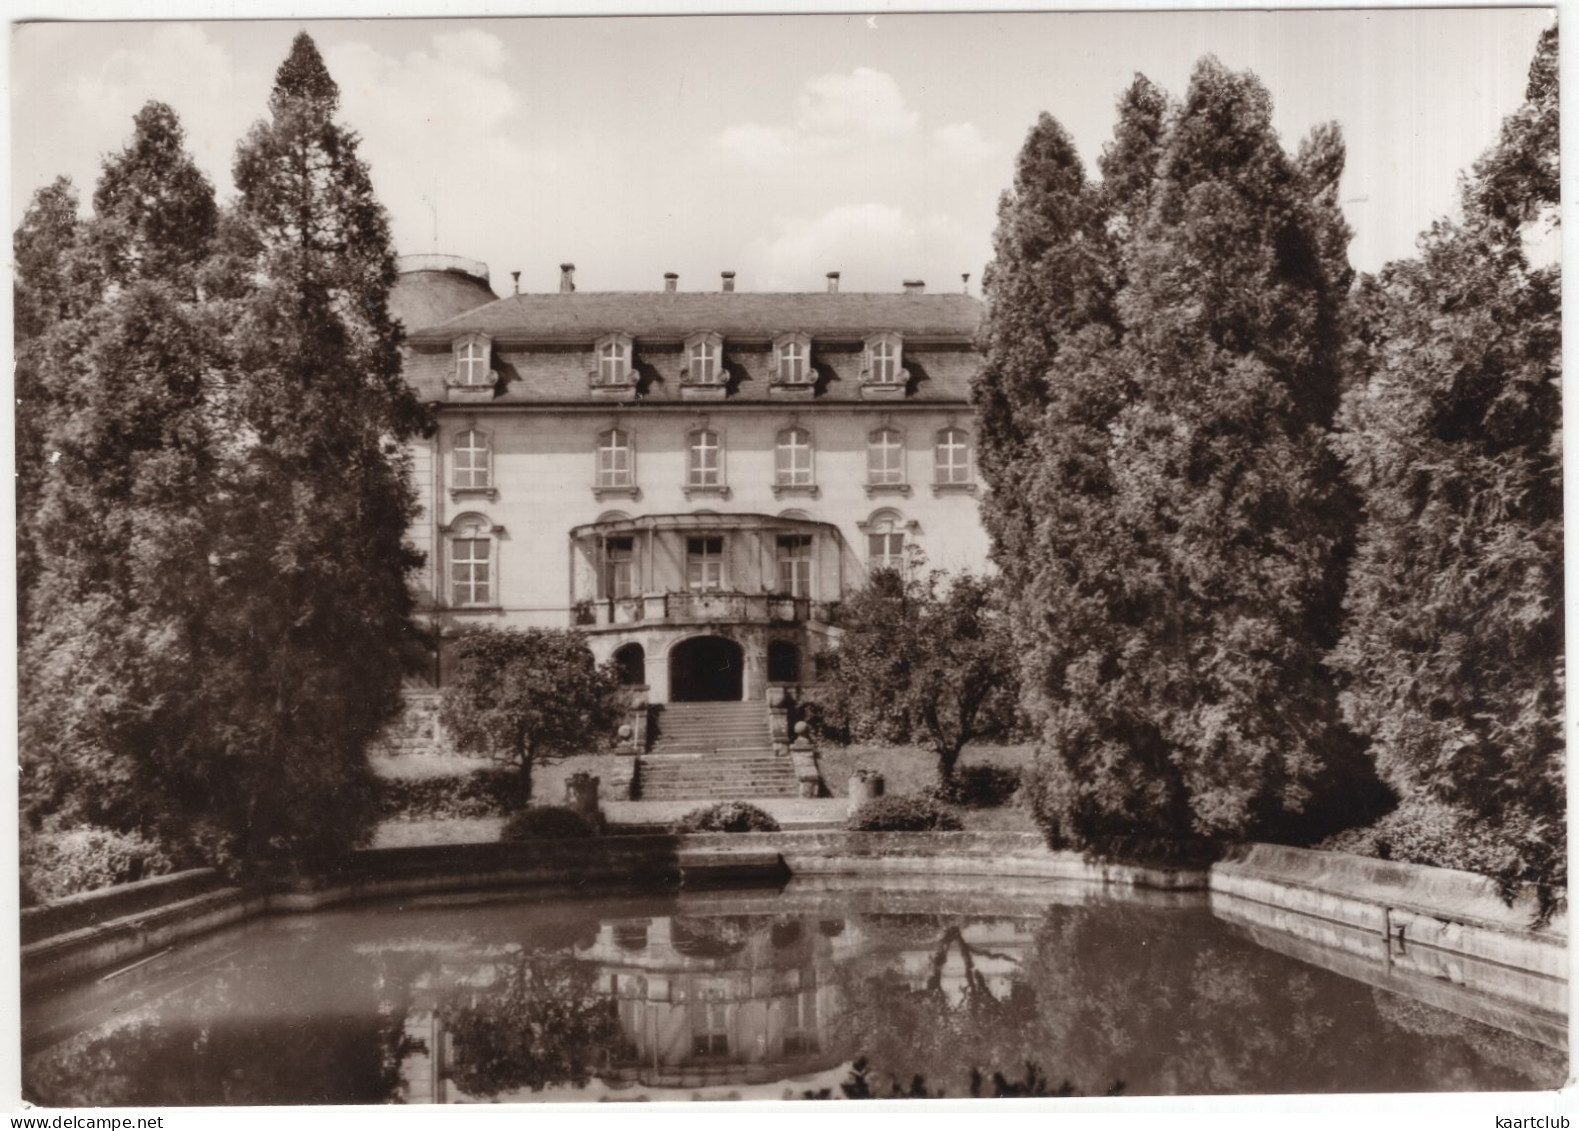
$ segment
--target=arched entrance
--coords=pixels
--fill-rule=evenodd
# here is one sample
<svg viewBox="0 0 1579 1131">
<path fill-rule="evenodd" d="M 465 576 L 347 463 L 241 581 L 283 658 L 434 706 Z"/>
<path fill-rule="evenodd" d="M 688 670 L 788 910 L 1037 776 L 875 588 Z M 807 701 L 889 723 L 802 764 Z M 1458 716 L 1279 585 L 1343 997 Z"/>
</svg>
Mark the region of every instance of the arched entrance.
<svg viewBox="0 0 1579 1131">
<path fill-rule="evenodd" d="M 740 645 L 723 637 L 703 636 L 689 639 L 677 644 L 670 653 L 670 700 L 676 702 L 715 701 L 740 701 L 743 697 L 744 654 Z"/>
<path fill-rule="evenodd" d="M 630 642 L 616 650 L 613 657 L 618 672 L 619 680 L 622 686 L 638 686 L 646 684 L 644 648 L 639 644 Z"/>
</svg>

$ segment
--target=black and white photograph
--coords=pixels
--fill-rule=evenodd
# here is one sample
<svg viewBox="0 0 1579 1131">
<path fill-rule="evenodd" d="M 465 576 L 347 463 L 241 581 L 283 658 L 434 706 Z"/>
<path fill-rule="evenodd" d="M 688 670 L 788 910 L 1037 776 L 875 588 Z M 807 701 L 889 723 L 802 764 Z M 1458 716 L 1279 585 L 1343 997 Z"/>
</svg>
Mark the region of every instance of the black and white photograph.
<svg viewBox="0 0 1579 1131">
<path fill-rule="evenodd" d="M 1122 1111 L 1156 1097 L 1448 1097 L 1503 1116 L 1570 1111 L 1566 768 L 1558 9 L 1551 6 L 684 14 L 284 16 L 240 3 L 213 19 L 18 8 L 9 26 L 14 688 L 9 715 L 17 913 L 11 1112 L 165 1111 L 167 1129 L 193 1108 L 757 1101 L 796 1112 L 969 1110 Z"/>
</svg>

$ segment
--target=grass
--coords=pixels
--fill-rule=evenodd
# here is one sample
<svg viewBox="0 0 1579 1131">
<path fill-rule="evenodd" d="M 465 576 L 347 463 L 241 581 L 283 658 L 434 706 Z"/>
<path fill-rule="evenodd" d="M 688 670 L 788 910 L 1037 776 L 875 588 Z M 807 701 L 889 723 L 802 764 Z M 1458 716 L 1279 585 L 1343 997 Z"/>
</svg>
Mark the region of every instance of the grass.
<svg viewBox="0 0 1579 1131">
<path fill-rule="evenodd" d="M 832 795 L 838 797 L 848 796 L 849 778 L 856 768 L 863 767 L 883 774 L 887 795 L 911 795 L 929 790 L 937 781 L 936 756 L 916 746 L 872 746 L 857 744 L 842 746 L 823 744 L 819 750 L 819 760 L 825 784 Z M 997 808 L 956 810 L 967 831 L 1020 832 L 1038 832 L 1027 808 L 1020 805 L 1018 793 L 1011 804 Z M 966 747 L 957 765 L 993 764 L 1025 772 L 1030 768 L 1034 750 L 1031 744 L 1002 745 L 974 744 Z"/>
<path fill-rule="evenodd" d="M 848 779 L 858 766 L 882 773 L 887 795 L 907 795 L 927 791 L 936 781 L 936 757 L 916 746 L 821 745 L 818 762 L 830 794 L 835 797 L 848 797 Z M 501 765 L 491 760 L 448 756 L 414 755 L 373 760 L 376 773 L 389 778 L 423 779 L 462 775 Z M 598 774 L 613 754 L 577 756 L 534 766 L 532 799 L 539 804 L 562 804 L 566 777 L 581 770 Z M 1018 804 L 1018 795 L 1011 805 L 988 809 L 958 809 L 959 815 L 967 831 L 1037 832 L 1027 809 Z M 1024 771 L 1030 767 L 1033 750 L 1032 745 L 979 745 L 967 746 L 958 765 L 994 764 Z M 380 833 L 381 845 L 387 842 L 386 834 Z"/>
</svg>

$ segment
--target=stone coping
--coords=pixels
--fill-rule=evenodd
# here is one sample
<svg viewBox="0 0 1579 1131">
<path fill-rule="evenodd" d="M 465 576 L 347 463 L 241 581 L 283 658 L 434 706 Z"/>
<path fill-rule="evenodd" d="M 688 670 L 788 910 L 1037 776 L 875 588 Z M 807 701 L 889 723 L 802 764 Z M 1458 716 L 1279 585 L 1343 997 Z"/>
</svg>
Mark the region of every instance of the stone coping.
<svg viewBox="0 0 1579 1131">
<path fill-rule="evenodd" d="M 1253 879 L 1341 895 L 1350 899 L 1486 929 L 1542 937 L 1567 945 L 1566 914 L 1555 916 L 1550 924 L 1534 930 L 1535 904 L 1532 897 L 1520 898 L 1511 907 L 1502 901 L 1494 880 L 1468 872 L 1378 859 L 1342 853 L 1259 843 L 1237 846 L 1212 868 L 1212 890 L 1227 890 L 1240 879 Z"/>
<path fill-rule="evenodd" d="M 238 888 L 206 869 L 78 895 L 24 912 L 23 984 L 30 987 L 133 961 L 182 939 L 259 914 L 297 912 L 377 898 L 422 898 L 515 888 L 539 890 L 680 889 L 683 881 L 682 855 L 707 857 L 710 872 L 727 874 L 732 854 L 744 873 L 761 874 L 764 856 L 778 854 L 796 885 L 845 876 L 876 877 L 904 886 L 978 876 L 985 896 L 993 880 L 1076 882 L 1121 890 L 1138 889 L 1250 899 L 1295 916 L 1323 918 L 1387 936 L 1399 915 L 1426 916 L 1451 927 L 1436 931 L 1429 944 L 1553 977 L 1566 977 L 1566 922 L 1533 931 L 1527 909 L 1503 907 L 1491 881 L 1470 874 L 1271 845 L 1247 845 L 1210 869 L 1164 863 L 1090 860 L 1076 853 L 1050 851 L 1035 832 L 867 833 L 817 830 L 746 834 L 634 835 L 570 841 L 456 844 L 365 850 L 295 876 Z M 1411 940 L 1424 938 L 1418 923 L 1408 929 Z"/>
</svg>

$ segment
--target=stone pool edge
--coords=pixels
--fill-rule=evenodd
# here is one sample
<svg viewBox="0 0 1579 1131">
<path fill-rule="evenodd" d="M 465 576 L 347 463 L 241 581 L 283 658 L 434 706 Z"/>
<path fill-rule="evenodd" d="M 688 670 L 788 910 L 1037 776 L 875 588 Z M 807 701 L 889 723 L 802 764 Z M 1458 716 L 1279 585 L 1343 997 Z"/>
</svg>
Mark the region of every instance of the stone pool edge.
<svg viewBox="0 0 1579 1131">
<path fill-rule="evenodd" d="M 319 873 L 250 886 L 234 885 L 209 868 L 81 894 L 22 912 L 21 976 L 26 989 L 125 966 L 197 935 L 268 913 L 300 913 L 362 900 L 510 887 L 577 890 L 589 887 L 681 886 L 694 866 L 709 884 L 731 880 L 730 858 L 738 858 L 739 879 L 763 877 L 762 855 L 777 855 L 784 877 L 843 874 L 1010 877 L 1065 880 L 1176 891 L 1205 891 L 1206 868 L 1137 862 L 1089 861 L 1076 853 L 1050 851 L 1035 833 L 860 833 L 822 830 L 772 833 L 620 836 L 576 841 L 467 844 L 361 850 Z"/>
<path fill-rule="evenodd" d="M 232 886 L 214 871 L 200 870 L 81 895 L 23 912 L 22 985 L 28 988 L 126 965 L 198 934 L 264 914 L 305 912 L 359 900 L 507 887 L 579 889 L 594 885 L 677 886 L 689 879 L 728 880 L 732 857 L 741 873 L 763 876 L 764 857 L 778 856 L 784 875 L 905 875 L 1037 878 L 1174 891 L 1206 891 L 1215 904 L 1231 901 L 1262 909 L 1286 932 L 1290 915 L 1390 942 L 1397 933 L 1433 958 L 1432 975 L 1452 981 L 1456 962 L 1498 967 L 1567 986 L 1566 919 L 1532 930 L 1528 907 L 1502 905 L 1490 880 L 1469 873 L 1258 843 L 1239 847 L 1211 868 L 1152 863 L 1087 860 L 1078 853 L 1050 851 L 1036 833 L 856 833 L 828 830 L 777 833 L 625 836 L 586 841 L 495 843 L 362 850 L 321 873 L 250 887 Z"/>
</svg>

